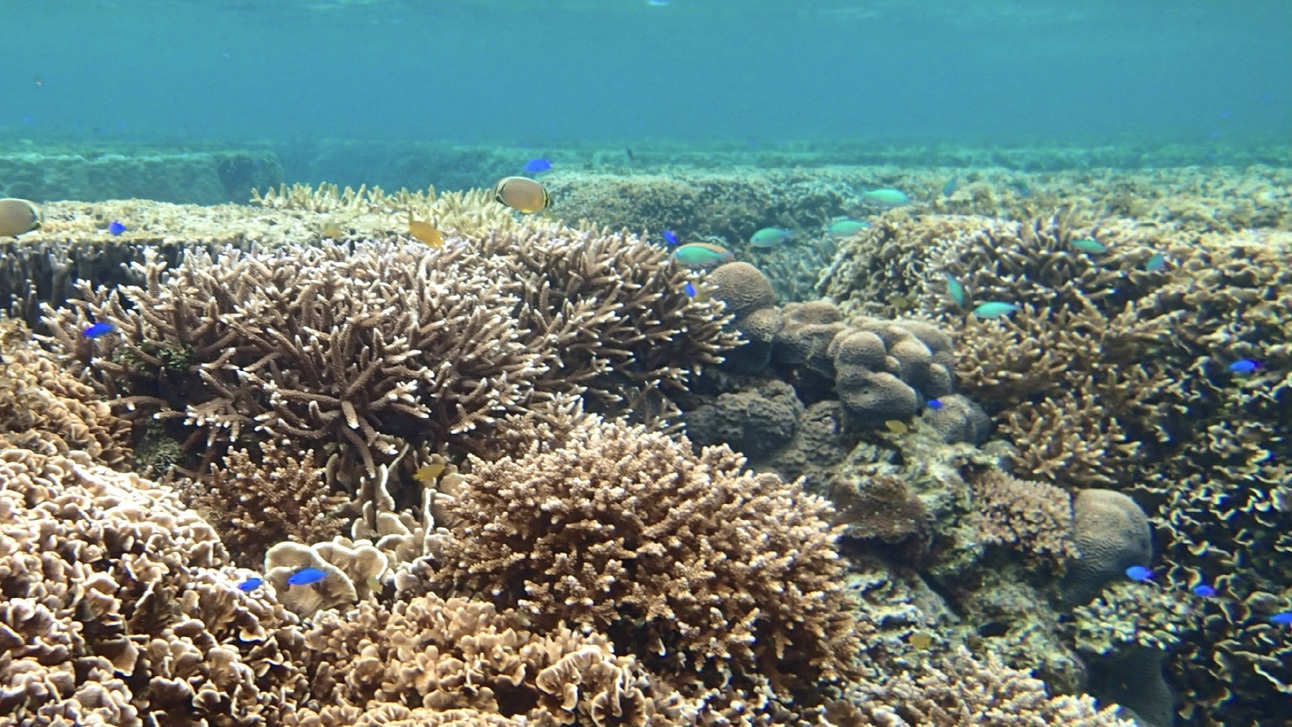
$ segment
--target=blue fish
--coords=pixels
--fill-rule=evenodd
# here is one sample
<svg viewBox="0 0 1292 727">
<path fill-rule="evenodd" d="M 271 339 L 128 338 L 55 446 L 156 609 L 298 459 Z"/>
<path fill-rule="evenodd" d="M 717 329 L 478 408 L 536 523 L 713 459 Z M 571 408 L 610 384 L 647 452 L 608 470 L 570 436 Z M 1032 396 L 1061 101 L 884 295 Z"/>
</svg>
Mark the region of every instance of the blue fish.
<svg viewBox="0 0 1292 727">
<path fill-rule="evenodd" d="M 249 592 L 258 588 L 263 584 L 263 579 L 256 577 L 249 577 L 238 585 L 239 589 L 244 592 Z"/>
<path fill-rule="evenodd" d="M 96 339 L 106 335 L 115 331 L 115 327 L 111 323 L 103 322 L 99 322 L 93 324 L 82 331 L 83 336 L 89 339 Z"/>
<path fill-rule="evenodd" d="M 286 582 L 290 586 L 310 585 L 321 581 L 327 576 L 326 572 L 317 568 L 307 567 L 298 570 L 288 577 Z"/>
<path fill-rule="evenodd" d="M 679 244 L 679 239 L 674 231 L 667 229 L 663 231 L 662 235 L 668 246 L 675 246 Z"/>
<path fill-rule="evenodd" d="M 1284 611 L 1273 615 L 1268 618 L 1268 622 L 1278 625 L 1287 625 L 1292 624 L 1292 612 Z"/>
<path fill-rule="evenodd" d="M 954 176 L 949 180 L 947 181 L 941 189 L 942 196 L 949 197 L 958 189 L 958 176 Z"/>
<path fill-rule="evenodd" d="M 1145 270 L 1149 272 L 1160 272 L 1165 270 L 1167 266 L 1167 259 L 1165 255 L 1161 253 L 1156 253 L 1148 259 L 1145 265 Z"/>
<path fill-rule="evenodd" d="M 1216 596 L 1217 592 L 1215 588 L 1204 583 L 1201 583 L 1192 587 L 1191 592 L 1195 595 L 1204 598 L 1210 598 Z"/>
<path fill-rule="evenodd" d="M 698 292 L 692 283 L 688 281 L 684 286 L 684 292 L 690 297 L 694 298 Z"/>
<path fill-rule="evenodd" d="M 939 400 L 935 398 L 928 401 L 927 404 L 928 408 L 934 410 L 940 410 L 944 408 L 944 403 Z"/>
<path fill-rule="evenodd" d="M 1131 566 L 1125 570 L 1125 575 L 1133 581 L 1142 583 L 1151 581 L 1154 577 L 1153 571 L 1149 568 L 1142 566 Z"/>
<path fill-rule="evenodd" d="M 127 230 L 127 227 L 121 222 L 114 220 L 108 226 L 107 231 L 113 236 L 118 236 Z"/>
<path fill-rule="evenodd" d="M 553 166 L 550 161 L 543 158 L 537 158 L 529 161 L 524 165 L 523 170 L 528 173 L 538 173 L 550 170 Z"/>
<path fill-rule="evenodd" d="M 1261 364 L 1257 361 L 1249 359 L 1243 359 L 1232 363 L 1227 367 L 1230 372 L 1236 374 L 1244 375 L 1253 373 L 1261 368 Z"/>
</svg>

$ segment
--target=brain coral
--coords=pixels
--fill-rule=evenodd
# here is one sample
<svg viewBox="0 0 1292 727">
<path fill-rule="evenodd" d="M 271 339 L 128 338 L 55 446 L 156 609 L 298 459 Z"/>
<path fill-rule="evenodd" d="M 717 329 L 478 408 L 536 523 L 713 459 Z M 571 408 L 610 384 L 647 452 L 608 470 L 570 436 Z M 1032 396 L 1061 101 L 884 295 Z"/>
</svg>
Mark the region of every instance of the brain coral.
<svg viewBox="0 0 1292 727">
<path fill-rule="evenodd" d="M 517 420 L 516 427 L 543 427 L 544 437 L 521 437 L 532 442 L 523 452 L 488 461 L 473 457 L 466 487 L 449 509 L 456 518 L 452 541 L 445 545 L 438 577 L 527 611 L 536 624 L 583 623 L 609 634 L 624 651 L 652 655 L 669 671 L 735 675 L 764 674 L 776 684 L 790 685 L 849 674 L 858 645 L 833 538 L 828 503 L 773 475 L 742 472 L 743 460 L 725 447 L 710 447 L 695 455 L 689 443 L 618 423 L 583 416 L 557 431 L 540 421 Z"/>
<path fill-rule="evenodd" d="M 1080 555 L 1069 564 L 1064 586 L 1065 601 L 1074 604 L 1086 603 L 1098 593 L 1109 580 L 1124 577 L 1124 571 L 1131 566 L 1147 566 L 1152 560 L 1151 533 L 1147 516 L 1131 497 L 1117 491 L 1097 489 L 1079 491 L 1073 501 L 1073 541 Z"/>
</svg>

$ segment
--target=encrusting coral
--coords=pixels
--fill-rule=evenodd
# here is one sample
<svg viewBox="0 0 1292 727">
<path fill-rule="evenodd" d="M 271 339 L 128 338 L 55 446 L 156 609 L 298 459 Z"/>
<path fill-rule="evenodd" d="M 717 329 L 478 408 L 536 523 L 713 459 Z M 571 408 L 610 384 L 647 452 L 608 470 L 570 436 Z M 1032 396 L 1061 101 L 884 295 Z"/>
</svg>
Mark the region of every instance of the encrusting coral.
<svg viewBox="0 0 1292 727">
<path fill-rule="evenodd" d="M 522 452 L 487 461 L 473 457 L 465 488 L 448 509 L 456 518 L 452 540 L 444 545 L 438 576 L 526 612 L 535 624 L 554 624 L 555 618 L 592 626 L 610 635 L 623 648 L 641 654 L 670 671 L 738 675 L 760 674 L 785 687 L 849 675 L 859 647 L 830 526 L 828 504 L 773 475 L 742 473 L 742 459 L 724 447 L 710 447 L 695 455 L 688 443 L 620 423 L 582 415 L 555 431 L 541 421 L 514 421 L 516 428 L 545 427 Z"/>
<path fill-rule="evenodd" d="M 130 460 L 130 423 L 114 415 L 93 388 L 77 380 L 33 346 L 29 331 L 20 321 L 2 321 L 0 325 L 0 443 L 52 454 L 65 454 L 73 450 L 84 451 L 100 463 L 116 468 L 124 467 Z"/>
</svg>

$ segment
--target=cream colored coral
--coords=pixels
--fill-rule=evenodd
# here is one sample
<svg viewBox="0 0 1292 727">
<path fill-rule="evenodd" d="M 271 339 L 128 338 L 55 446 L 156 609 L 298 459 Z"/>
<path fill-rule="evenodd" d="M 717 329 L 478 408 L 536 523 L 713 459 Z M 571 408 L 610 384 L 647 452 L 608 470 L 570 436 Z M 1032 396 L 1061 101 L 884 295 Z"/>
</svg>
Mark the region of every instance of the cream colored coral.
<svg viewBox="0 0 1292 727">
<path fill-rule="evenodd" d="M 536 417 L 533 423 L 518 418 L 510 427 L 536 427 L 554 440 L 531 436 L 527 452 L 490 461 L 472 459 L 466 486 L 450 509 L 458 520 L 444 549 L 437 576 L 527 612 L 538 623 L 553 625 L 562 620 L 631 635 L 624 648 L 658 655 L 670 669 L 745 673 L 757 669 L 788 682 L 851 673 L 855 622 L 840 582 L 842 571 L 834 545 L 827 503 L 772 475 L 743 472 L 743 460 L 724 447 L 706 448 L 697 456 L 687 443 L 623 424 L 586 417 L 562 433 L 555 433 Z"/>
</svg>

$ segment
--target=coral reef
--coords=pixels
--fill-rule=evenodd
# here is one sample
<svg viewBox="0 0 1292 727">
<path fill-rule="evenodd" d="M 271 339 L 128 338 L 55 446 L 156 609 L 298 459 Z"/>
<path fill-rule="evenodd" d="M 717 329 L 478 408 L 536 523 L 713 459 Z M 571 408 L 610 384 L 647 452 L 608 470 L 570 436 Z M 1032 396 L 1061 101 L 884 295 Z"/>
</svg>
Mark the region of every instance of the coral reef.
<svg viewBox="0 0 1292 727">
<path fill-rule="evenodd" d="M 174 433 L 202 456 L 199 472 L 230 444 L 247 442 L 257 432 L 271 438 L 298 438 L 316 448 L 341 445 L 375 474 L 378 457 L 393 457 L 400 439 L 464 442 L 463 434 L 525 404 L 531 397 L 584 389 L 607 405 L 630 403 L 679 385 L 702 363 L 712 362 L 737 339 L 723 328 L 717 303 L 694 301 L 683 292 L 684 272 L 666 263 L 662 252 L 628 238 L 554 229 L 494 236 L 481 243 L 434 250 L 419 244 L 372 243 L 353 247 L 285 247 L 247 252 L 229 250 L 216 257 L 198 250 L 172 271 L 151 253 L 136 269 L 146 282 L 105 291 L 81 282 L 82 301 L 47 314 L 54 348 L 77 362 L 129 416 L 158 416 L 183 422 Z M 92 321 L 113 321 L 118 333 L 95 341 L 78 335 Z"/>
<path fill-rule="evenodd" d="M 1079 554 L 1078 558 L 1070 562 L 1064 584 L 1065 600 L 1074 605 L 1088 602 L 1112 579 L 1125 577 L 1126 568 L 1144 566 L 1152 561 L 1152 545 L 1150 527 L 1146 514 L 1130 496 L 1113 490 L 1087 489 L 1077 493 L 1072 502 L 1073 541 Z"/>
<path fill-rule="evenodd" d="M 452 542 L 445 543 L 439 576 L 526 612 L 535 624 L 550 623 L 557 617 L 603 630 L 629 651 L 653 654 L 651 662 L 678 674 L 697 671 L 748 677 L 757 673 L 785 686 L 848 675 L 858 647 L 847 599 L 839 584 L 841 566 L 832 543 L 828 505 L 771 474 L 741 474 L 742 459 L 724 447 L 707 448 L 695 455 L 687 442 L 590 417 L 562 433 L 544 432 L 522 455 L 472 461 L 467 485 L 448 509 L 457 519 Z"/>
</svg>

